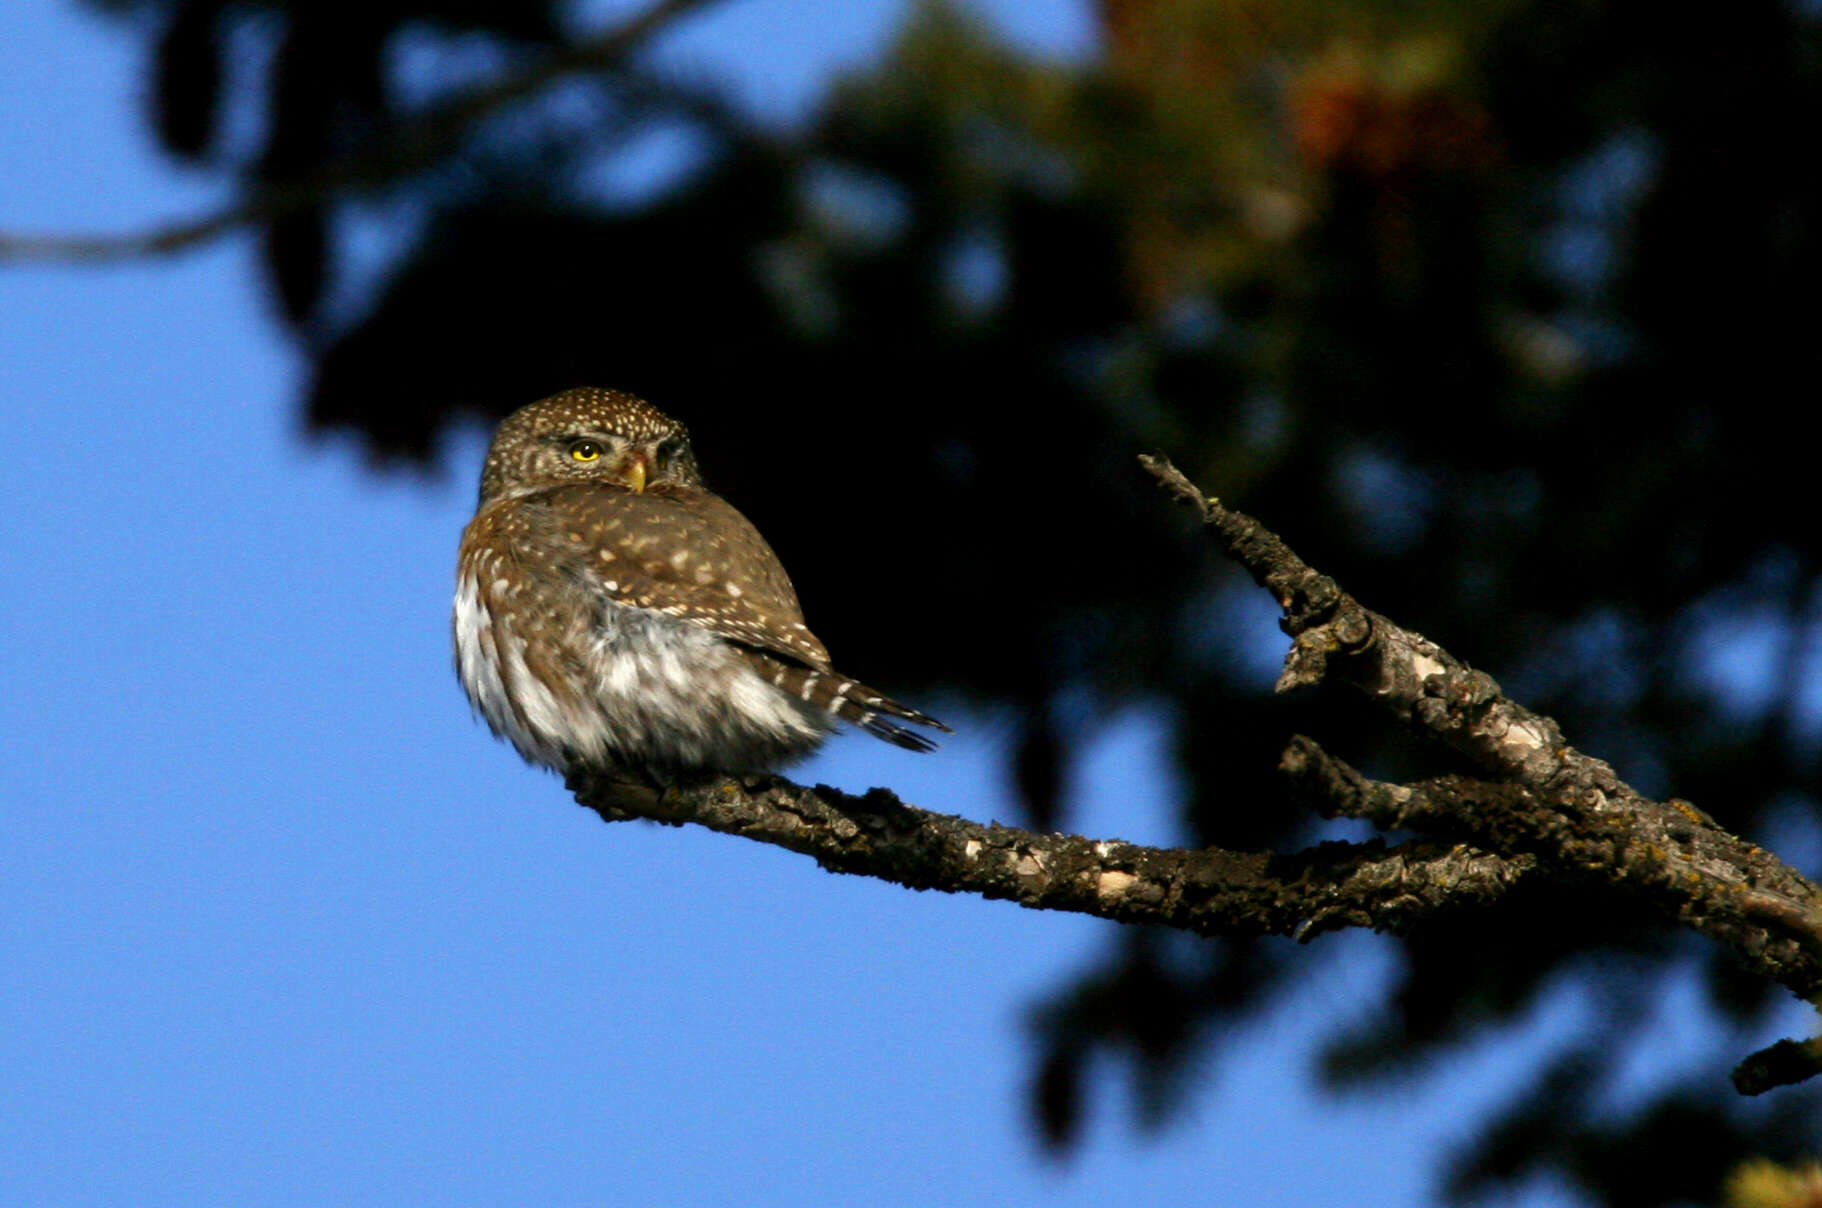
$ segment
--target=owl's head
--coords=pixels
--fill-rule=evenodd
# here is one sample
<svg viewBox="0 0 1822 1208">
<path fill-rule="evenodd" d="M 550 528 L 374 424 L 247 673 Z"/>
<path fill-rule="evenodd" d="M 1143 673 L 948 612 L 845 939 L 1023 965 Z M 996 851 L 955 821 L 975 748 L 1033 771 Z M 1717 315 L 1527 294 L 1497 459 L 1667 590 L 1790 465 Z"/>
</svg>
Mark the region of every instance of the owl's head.
<svg viewBox="0 0 1822 1208">
<path fill-rule="evenodd" d="M 568 390 L 520 408 L 503 420 L 493 437 L 483 470 L 480 495 L 482 504 L 529 490 L 570 482 L 593 481 L 612 483 L 634 491 L 644 491 L 659 485 L 700 486 L 700 479 L 686 428 L 636 396 L 616 390 L 589 387 Z"/>
</svg>

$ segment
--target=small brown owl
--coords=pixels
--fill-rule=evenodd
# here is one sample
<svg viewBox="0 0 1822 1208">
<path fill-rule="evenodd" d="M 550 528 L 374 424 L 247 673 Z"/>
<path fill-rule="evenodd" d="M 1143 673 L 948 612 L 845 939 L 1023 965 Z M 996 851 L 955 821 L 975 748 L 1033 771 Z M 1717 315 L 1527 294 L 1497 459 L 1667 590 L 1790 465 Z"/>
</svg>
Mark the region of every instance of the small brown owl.
<svg viewBox="0 0 1822 1208">
<path fill-rule="evenodd" d="M 584 387 L 525 406 L 503 421 L 492 440 L 482 475 L 478 510 L 461 538 L 454 620 L 456 669 L 475 710 L 528 760 L 566 773 L 589 772 L 659 785 L 711 771 L 735 774 L 771 769 L 811 752 L 842 718 L 900 747 L 922 751 L 934 744 L 892 718 L 947 731 L 949 727 L 834 671 L 824 645 L 806 628 L 792 585 L 774 552 L 745 517 L 702 485 L 685 428 L 637 397 L 617 391 Z"/>
</svg>

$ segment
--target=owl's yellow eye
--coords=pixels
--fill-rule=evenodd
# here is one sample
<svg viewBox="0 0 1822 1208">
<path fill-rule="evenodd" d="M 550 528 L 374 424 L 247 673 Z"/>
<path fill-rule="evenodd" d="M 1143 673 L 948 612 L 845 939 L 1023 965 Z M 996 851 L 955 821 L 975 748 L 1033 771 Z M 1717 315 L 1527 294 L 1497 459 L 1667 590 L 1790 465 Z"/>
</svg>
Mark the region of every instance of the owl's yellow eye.
<svg viewBox="0 0 1822 1208">
<path fill-rule="evenodd" d="M 581 440 L 572 443 L 569 447 L 569 454 L 574 461 L 581 462 L 591 462 L 600 458 L 602 451 L 597 443 L 586 440 Z"/>
</svg>

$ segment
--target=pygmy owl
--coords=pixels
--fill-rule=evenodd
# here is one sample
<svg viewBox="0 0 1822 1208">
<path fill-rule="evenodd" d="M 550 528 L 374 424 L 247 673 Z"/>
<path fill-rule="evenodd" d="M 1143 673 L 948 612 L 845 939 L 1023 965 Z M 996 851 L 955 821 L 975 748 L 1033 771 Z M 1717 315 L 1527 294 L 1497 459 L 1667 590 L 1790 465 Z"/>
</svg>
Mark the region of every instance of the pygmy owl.
<svg viewBox="0 0 1822 1208">
<path fill-rule="evenodd" d="M 453 624 L 457 672 L 474 708 L 529 761 L 569 774 L 586 771 L 658 785 L 710 771 L 735 774 L 771 769 L 810 752 L 842 719 L 903 748 L 928 751 L 934 744 L 892 718 L 947 731 L 948 727 L 833 670 L 825 647 L 806 627 L 792 585 L 774 552 L 742 513 L 702 486 L 685 428 L 640 399 L 615 390 L 572 389 L 522 408 L 503 421 L 492 440 L 482 474 L 478 510 L 461 538 Z"/>
</svg>

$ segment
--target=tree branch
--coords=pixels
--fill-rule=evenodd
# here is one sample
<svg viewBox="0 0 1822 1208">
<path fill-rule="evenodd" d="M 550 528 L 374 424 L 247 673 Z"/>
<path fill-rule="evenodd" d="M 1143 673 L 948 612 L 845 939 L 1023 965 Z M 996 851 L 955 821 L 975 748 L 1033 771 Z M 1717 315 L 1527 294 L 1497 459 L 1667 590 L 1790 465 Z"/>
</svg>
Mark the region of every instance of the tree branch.
<svg viewBox="0 0 1822 1208">
<path fill-rule="evenodd" d="M 300 178 L 252 184 L 247 196 L 212 212 L 132 232 L 89 235 L 27 234 L 0 232 L 0 261 L 100 262 L 181 252 L 243 227 L 266 222 L 319 205 L 341 188 L 372 188 L 408 177 L 441 161 L 481 121 L 569 76 L 608 69 L 669 23 L 714 0 L 658 0 L 646 10 L 593 37 L 558 50 L 532 66 L 453 97 L 387 129 L 356 151 L 328 161 Z"/>
<path fill-rule="evenodd" d="M 776 777 L 726 779 L 657 791 L 579 776 L 570 782 L 579 802 L 611 821 L 635 816 L 672 824 L 691 823 L 809 855 L 830 871 L 868 876 L 906 886 L 1009 900 L 1032 909 L 1058 910 L 1223 936 L 1289 935 L 1305 941 L 1325 931 L 1357 926 L 1398 933 L 1439 910 L 1490 903 L 1538 867 L 1529 855 L 1508 860 L 1456 844 L 1417 840 L 1397 845 L 1328 843 L 1289 855 L 1205 849 L 1170 849 L 984 824 L 910 807 L 884 788 L 856 797 L 826 786 L 804 787 Z"/>
<path fill-rule="evenodd" d="M 1651 801 L 1620 779 L 1609 765 L 1568 746 L 1557 723 L 1510 700 L 1493 680 L 1423 637 L 1368 609 L 1308 565 L 1259 522 L 1204 495 L 1164 458 L 1142 457 L 1140 462 L 1178 500 L 1194 508 L 1224 549 L 1276 596 L 1285 614 L 1280 623 L 1293 640 L 1277 690 L 1312 684 L 1333 671 L 1413 729 L 1466 755 L 1494 776 L 1496 784 L 1450 776 L 1406 787 L 1370 781 L 1305 739 L 1294 740 L 1281 765 L 1305 793 L 1325 802 L 1329 812 L 1369 818 L 1380 825 L 1451 835 L 1507 855 L 1531 853 L 1553 872 L 1600 880 L 1637 893 L 1680 922 L 1728 945 L 1754 971 L 1778 981 L 1811 1003 L 1822 997 L 1822 890 L 1772 854 L 1730 833 L 1688 801 Z M 1736 1085 L 1767 1089 L 1775 1076 L 1808 1077 L 1788 1044 L 1751 1057 L 1736 1073 Z M 1796 1046 L 1813 1057 L 1817 1046 Z"/>
<path fill-rule="evenodd" d="M 1765 877 L 1761 870 L 1769 854 L 1724 832 L 1692 808 L 1667 829 L 1658 811 L 1641 813 L 1611 806 L 1591 808 L 1577 796 L 1547 800 L 1528 786 L 1447 776 L 1405 786 L 1369 779 L 1304 736 L 1296 736 L 1284 753 L 1280 765 L 1300 792 L 1326 815 L 1364 818 L 1385 829 L 1412 829 L 1484 845 L 1501 853 L 1529 853 L 1554 874 L 1623 887 L 1692 929 L 1729 945 L 1754 973 L 1782 982 L 1804 999 L 1822 994 L 1822 919 L 1813 900 L 1792 893 L 1807 882 L 1788 868 L 1784 877 Z"/>
</svg>

